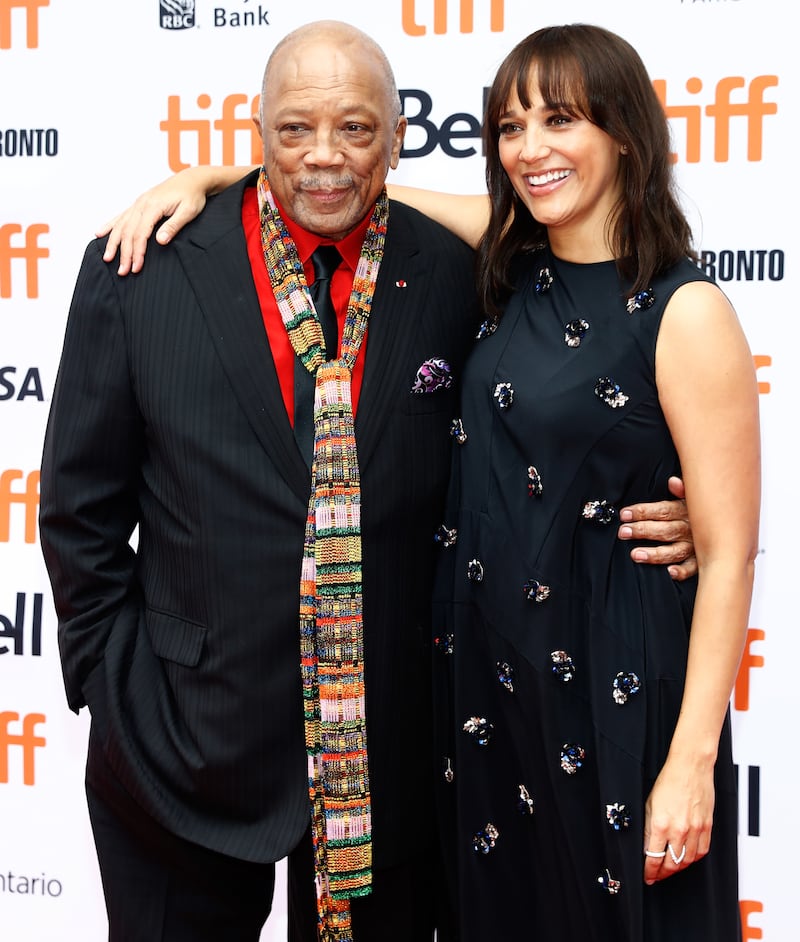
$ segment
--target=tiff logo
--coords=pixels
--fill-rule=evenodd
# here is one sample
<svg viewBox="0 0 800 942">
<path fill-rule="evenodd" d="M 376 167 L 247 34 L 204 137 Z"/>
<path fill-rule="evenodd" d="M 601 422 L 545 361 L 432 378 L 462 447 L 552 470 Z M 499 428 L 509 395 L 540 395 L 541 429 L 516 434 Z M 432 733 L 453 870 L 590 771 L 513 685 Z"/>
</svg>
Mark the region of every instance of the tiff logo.
<svg viewBox="0 0 800 942">
<path fill-rule="evenodd" d="M 738 711 L 748 711 L 750 706 L 750 673 L 752 669 L 764 667 L 764 655 L 752 653 L 751 646 L 754 642 L 764 641 L 765 637 L 765 631 L 757 628 L 748 628 L 743 652 L 737 674 L 734 691 L 734 709 Z"/>
<path fill-rule="evenodd" d="M 26 25 L 26 45 L 28 49 L 38 48 L 39 36 L 39 9 L 49 6 L 50 0 L 0 0 L 0 49 L 10 49 L 12 45 L 12 11 L 17 10 L 23 11 Z"/>
<path fill-rule="evenodd" d="M 39 490 L 40 474 L 38 470 L 30 472 L 26 477 L 22 471 L 17 469 L 9 469 L 0 473 L 0 543 L 10 542 L 11 516 L 11 504 L 21 504 L 24 508 L 24 538 L 26 543 L 34 543 L 36 538 L 37 516 L 39 504 Z M 12 483 L 21 479 L 24 483 L 22 491 L 16 491 L 12 489 Z"/>
<path fill-rule="evenodd" d="M 764 910 L 762 902 L 753 900 L 740 900 L 739 904 L 742 927 L 742 942 L 750 942 L 750 940 L 759 940 L 763 939 L 763 929 L 758 926 L 754 926 L 750 924 L 750 916 L 754 914 L 762 914 Z"/>
<path fill-rule="evenodd" d="M 8 223 L 0 226 L 0 298 L 6 299 L 12 297 L 12 260 L 25 260 L 26 291 L 28 298 L 39 298 L 39 260 L 49 257 L 49 249 L 38 244 L 39 236 L 50 231 L 46 224 L 34 224 L 26 228 L 23 245 L 12 245 L 12 237 L 21 234 L 23 230 L 20 224 Z"/>
<path fill-rule="evenodd" d="M 421 36 L 427 34 L 427 27 L 416 22 L 416 0 L 402 0 L 402 27 L 406 34 L 413 36 Z M 472 33 L 474 29 L 474 0 L 459 0 L 459 29 L 461 33 Z M 445 34 L 447 30 L 447 12 L 448 0 L 433 0 L 433 34 Z M 490 31 L 495 32 L 502 32 L 504 28 L 504 0 L 488 0 L 490 17 Z"/>
<path fill-rule="evenodd" d="M 772 357 L 768 355 L 763 355 L 757 354 L 752 356 L 756 371 L 757 370 L 768 367 L 772 365 Z M 758 392 L 765 395 L 771 393 L 771 385 L 768 381 L 758 380 Z"/>
<path fill-rule="evenodd" d="M 15 618 L 13 622 L 7 617 L 0 613 L 0 639 L 6 638 L 13 642 L 13 654 L 17 656 L 24 655 L 24 634 L 26 597 L 25 593 L 17 593 Z M 41 593 L 34 593 L 33 600 L 30 637 L 32 656 L 41 656 L 42 610 L 42 603 L 43 597 Z M 0 655 L 8 654 L 11 650 L 8 645 L 0 643 Z"/>
<path fill-rule="evenodd" d="M 731 126 L 731 119 L 735 117 L 747 118 L 747 161 L 756 162 L 762 160 L 763 144 L 763 120 L 766 115 L 776 115 L 777 103 L 764 101 L 764 94 L 767 89 L 778 85 L 778 77 L 772 74 L 754 77 L 747 87 L 746 100 L 739 103 L 731 102 L 731 95 L 734 90 L 746 87 L 745 78 L 738 76 L 730 76 L 719 79 L 716 86 L 714 102 L 703 107 L 699 105 L 667 105 L 667 80 L 659 79 L 653 81 L 653 85 L 669 119 L 686 119 L 686 162 L 691 163 L 701 162 L 701 127 L 703 112 L 714 121 L 714 162 L 725 162 L 729 161 Z M 698 95 L 703 89 L 703 83 L 697 76 L 686 80 L 685 88 L 692 95 Z M 674 152 L 671 157 L 673 163 L 679 159 Z"/>
<path fill-rule="evenodd" d="M 218 132 L 221 145 L 221 164 L 235 164 L 236 134 L 247 133 L 250 144 L 250 163 L 260 164 L 262 160 L 262 143 L 251 117 L 258 110 L 259 96 L 251 98 L 244 94 L 230 94 L 223 99 L 222 114 L 217 120 L 181 118 L 181 96 L 168 96 L 167 118 L 160 123 L 160 129 L 167 134 L 168 162 L 171 169 L 176 172 L 193 164 L 206 165 L 211 163 L 211 128 Z M 197 146 L 196 159 L 189 163 L 182 160 L 182 139 L 185 134 L 196 135 Z M 213 101 L 208 94 L 200 94 L 196 100 L 198 107 L 203 110 L 209 109 Z M 247 111 L 237 116 L 236 111 L 242 105 L 248 105 Z"/>
<path fill-rule="evenodd" d="M 46 718 L 44 714 L 32 713 L 21 718 L 17 712 L 11 711 L 0 712 L 0 784 L 7 784 L 9 780 L 9 756 L 11 747 L 20 747 L 22 752 L 23 785 L 35 785 L 35 749 L 46 746 L 46 739 L 35 732 L 37 726 L 45 722 Z M 11 732 L 11 724 L 21 722 L 21 732 Z"/>
</svg>

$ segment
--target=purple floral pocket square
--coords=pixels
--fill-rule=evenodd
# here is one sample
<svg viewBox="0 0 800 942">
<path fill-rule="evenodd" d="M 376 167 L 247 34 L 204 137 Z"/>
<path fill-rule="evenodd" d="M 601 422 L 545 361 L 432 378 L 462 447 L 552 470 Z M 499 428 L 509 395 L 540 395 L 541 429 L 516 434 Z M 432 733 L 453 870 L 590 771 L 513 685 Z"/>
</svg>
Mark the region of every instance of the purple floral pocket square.
<svg viewBox="0 0 800 942">
<path fill-rule="evenodd" d="M 433 393 L 441 389 L 447 389 L 452 385 L 453 379 L 450 364 L 442 358 L 435 357 L 424 361 L 417 371 L 415 381 L 411 390 L 413 394 Z"/>
</svg>

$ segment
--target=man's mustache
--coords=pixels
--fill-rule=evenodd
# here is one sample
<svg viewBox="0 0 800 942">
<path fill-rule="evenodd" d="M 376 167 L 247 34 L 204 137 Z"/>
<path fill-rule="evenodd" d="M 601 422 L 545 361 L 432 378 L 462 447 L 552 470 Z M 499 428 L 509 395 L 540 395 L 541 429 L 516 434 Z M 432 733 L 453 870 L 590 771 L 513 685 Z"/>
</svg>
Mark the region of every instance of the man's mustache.
<svg viewBox="0 0 800 942">
<path fill-rule="evenodd" d="M 346 176 L 334 178 L 314 176 L 302 179 L 300 185 L 300 190 L 333 190 L 346 189 L 351 187 L 353 183 L 352 177 Z"/>
</svg>

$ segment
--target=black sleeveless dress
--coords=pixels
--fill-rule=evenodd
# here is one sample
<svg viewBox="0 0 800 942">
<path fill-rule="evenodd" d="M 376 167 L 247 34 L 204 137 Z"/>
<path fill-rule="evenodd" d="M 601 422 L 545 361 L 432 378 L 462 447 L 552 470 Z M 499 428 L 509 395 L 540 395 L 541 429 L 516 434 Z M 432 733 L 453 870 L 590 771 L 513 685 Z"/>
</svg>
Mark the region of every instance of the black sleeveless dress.
<svg viewBox="0 0 800 942">
<path fill-rule="evenodd" d="M 618 509 L 630 503 L 668 498 L 667 479 L 681 468 L 658 401 L 654 367 L 656 337 L 665 306 L 676 287 L 706 277 L 686 260 L 636 298 L 624 290 L 613 262 L 583 265 L 562 262 L 543 248 L 524 259 L 519 286 L 499 324 L 484 323 L 464 373 L 461 416 L 453 423 L 454 467 L 447 519 L 435 538 L 442 545 L 435 603 L 434 675 L 441 765 L 439 787 L 463 942 L 488 939 L 582 942 L 738 942 L 737 798 L 727 719 L 717 763 L 715 821 L 710 855 L 680 873 L 649 888 L 643 882 L 644 802 L 666 756 L 682 697 L 695 582 L 674 583 L 665 568 L 634 564 L 628 556 L 633 545 L 617 540 Z"/>
</svg>

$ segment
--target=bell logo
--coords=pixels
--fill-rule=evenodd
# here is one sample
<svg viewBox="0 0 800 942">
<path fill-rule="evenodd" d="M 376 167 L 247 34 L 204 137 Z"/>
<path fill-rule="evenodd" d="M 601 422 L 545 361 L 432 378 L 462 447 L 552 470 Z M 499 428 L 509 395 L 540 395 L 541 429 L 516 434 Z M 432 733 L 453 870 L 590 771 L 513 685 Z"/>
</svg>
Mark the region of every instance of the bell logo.
<svg viewBox="0 0 800 942">
<path fill-rule="evenodd" d="M 0 49 L 10 49 L 12 45 L 12 10 L 23 10 L 26 27 L 26 46 L 30 49 L 38 48 L 39 38 L 39 9 L 49 6 L 51 0 L 0 0 Z"/>
<path fill-rule="evenodd" d="M 402 27 L 406 34 L 413 36 L 421 36 L 427 34 L 427 27 L 416 22 L 415 0 L 402 0 Z M 474 0 L 459 0 L 460 13 L 459 20 L 459 29 L 461 33 L 472 33 L 474 29 Z M 447 34 L 447 10 L 448 0 L 434 0 L 433 19 L 433 34 Z M 490 20 L 489 28 L 493 32 L 502 32 L 504 28 L 504 0 L 488 0 Z"/>
<path fill-rule="evenodd" d="M 159 0 L 159 24 L 161 28 L 171 30 L 181 30 L 191 28 L 195 25 L 195 0 Z"/>
<path fill-rule="evenodd" d="M 740 806 L 739 811 L 739 833 L 752 837 L 760 837 L 760 822 L 761 790 L 760 785 L 761 771 L 759 766 L 747 766 L 746 771 L 741 767 L 735 764 L 734 768 L 737 779 L 737 789 Z"/>
<path fill-rule="evenodd" d="M 25 619 L 26 593 L 17 593 L 15 614 L 13 623 L 10 618 L 0 614 L 0 639 L 6 639 L 13 644 L 13 655 L 20 656 L 25 655 Z M 42 604 L 43 598 L 41 593 L 34 593 L 31 616 L 30 639 L 31 655 L 37 657 L 41 656 L 42 615 Z M 0 643 L 0 655 L 12 653 L 12 647 L 4 643 Z"/>
<path fill-rule="evenodd" d="M 37 514 L 39 503 L 39 486 L 40 474 L 39 470 L 28 473 L 27 478 L 21 470 L 11 469 L 0 473 L 0 543 L 9 542 L 10 534 L 11 503 L 18 503 L 24 505 L 25 537 L 25 543 L 35 543 Z M 12 482 L 24 479 L 23 491 L 18 492 L 12 490 Z"/>
<path fill-rule="evenodd" d="M 35 785 L 35 748 L 46 746 L 46 739 L 42 736 L 36 735 L 35 730 L 37 726 L 45 722 L 45 714 L 31 713 L 21 718 L 18 713 L 11 711 L 0 712 L 0 784 L 7 784 L 9 780 L 9 754 L 12 746 L 22 747 L 23 753 L 23 785 Z M 21 732 L 11 732 L 11 724 L 21 722 Z"/>
<path fill-rule="evenodd" d="M 49 249 L 38 244 L 39 235 L 49 232 L 49 227 L 44 224 L 33 224 L 25 229 L 23 246 L 12 246 L 12 237 L 23 233 L 21 224 L 8 223 L 0 226 L 0 299 L 10 298 L 12 294 L 12 282 L 11 263 L 12 259 L 20 259 L 25 261 L 27 298 L 38 298 L 39 292 L 38 266 L 39 260 L 49 257 Z"/>
</svg>

